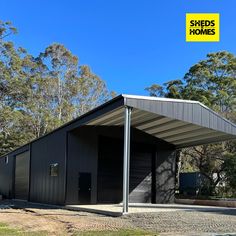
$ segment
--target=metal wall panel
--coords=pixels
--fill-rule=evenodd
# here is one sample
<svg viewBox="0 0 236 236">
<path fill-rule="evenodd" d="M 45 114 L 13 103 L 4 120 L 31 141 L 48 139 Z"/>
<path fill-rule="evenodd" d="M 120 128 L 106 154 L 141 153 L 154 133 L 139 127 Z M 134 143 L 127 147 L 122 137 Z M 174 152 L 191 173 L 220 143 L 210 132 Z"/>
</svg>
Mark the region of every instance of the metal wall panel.
<svg viewBox="0 0 236 236">
<path fill-rule="evenodd" d="M 157 139 L 132 128 L 131 139 L 135 138 L 136 143 L 145 139 L 145 142 L 158 143 L 155 148 L 160 151 L 160 148 L 173 149 L 174 145 L 178 147 L 183 147 L 228 139 L 233 138 L 236 133 L 236 126 L 223 118 L 200 103 L 179 100 L 144 97 L 138 97 L 126 95 L 121 95 L 113 100 L 74 120 L 54 131 L 32 142 L 31 182 L 30 187 L 31 192 L 30 196 L 30 200 L 39 202 L 59 204 L 63 204 L 65 200 L 66 174 L 66 168 L 68 163 L 68 172 L 78 168 L 73 164 L 78 164 L 84 170 L 91 170 L 94 176 L 96 176 L 97 158 L 97 140 L 100 135 L 119 138 L 123 141 L 123 127 L 117 127 L 120 132 L 114 131 L 113 127 L 96 127 L 93 132 L 84 133 L 83 135 L 79 134 L 68 136 L 68 142 L 73 144 L 68 150 L 70 153 L 67 160 L 67 151 L 66 146 L 67 132 L 72 131 L 89 123 L 95 125 L 99 124 L 101 125 L 123 125 L 123 115 L 122 108 L 126 105 L 133 107 L 133 121 L 132 125 L 137 125 L 141 122 L 147 122 L 147 124 L 142 124 L 148 129 L 150 128 L 148 122 L 154 118 L 168 118 L 174 121 L 166 126 L 165 123 L 160 124 L 160 132 L 154 135 L 164 138 L 169 136 L 183 133 L 183 137 L 178 139 L 173 139 L 172 145 L 168 145 L 163 140 Z M 7 195 L 12 195 L 14 179 L 14 156 L 20 153 L 23 149 L 27 149 L 27 145 L 9 154 L 10 163 L 7 167 L 0 160 L 0 189 Z M 224 136 L 215 137 L 209 134 L 205 140 L 203 136 L 194 135 L 194 131 L 204 127 L 208 130 L 213 129 L 223 132 L 218 132 L 220 136 L 225 132 L 229 134 Z M 161 162 L 157 163 L 157 166 L 168 168 L 170 163 L 169 157 L 173 151 L 169 153 L 159 152 Z M 56 177 L 49 176 L 49 165 L 54 163 L 59 163 L 59 175 Z M 167 173 L 160 177 L 161 172 L 157 173 L 161 180 L 172 175 L 172 168 L 171 172 Z M 92 178 L 93 191 L 96 192 L 96 177 Z M 179 130 L 177 120 L 183 121 L 183 129 Z M 81 160 L 77 160 L 77 153 L 81 153 Z M 184 133 L 193 130 L 193 136 Z M 92 201 L 96 202 L 96 195 L 93 193 Z M 69 186 L 70 177 L 68 173 L 67 186 Z M 68 188 L 69 196 L 74 190 Z M 79 142 L 80 149 L 76 146 Z M 147 132 L 153 133 L 152 129 Z M 5 178 L 9 179 L 6 184 Z M 158 183 L 158 188 L 162 189 Z"/>
<path fill-rule="evenodd" d="M 147 150 L 141 151 L 136 151 L 131 153 L 130 170 L 130 189 L 129 202 L 134 203 L 151 203 L 152 199 L 153 199 L 152 194 L 152 175 L 153 177 L 152 170 L 152 159 L 153 155 L 152 152 L 152 148 L 147 148 Z"/>
<path fill-rule="evenodd" d="M 96 132 L 95 128 L 91 127 L 82 127 L 72 132 L 68 133 L 68 153 L 67 176 L 66 204 L 78 204 L 79 194 L 78 188 L 79 186 L 79 172 L 85 172 L 91 174 L 91 203 L 96 203 L 97 199 L 97 139 Z"/>
<path fill-rule="evenodd" d="M 175 150 L 158 150 L 156 158 L 156 203 L 174 203 L 175 183 L 175 172 L 176 158 L 175 154 L 176 154 Z"/>
<path fill-rule="evenodd" d="M 110 138 L 106 137 L 100 137 L 99 140 L 98 168 L 97 195 L 97 203 L 119 203 L 122 201 L 123 171 L 123 148 L 122 141 L 119 139 Z"/>
<path fill-rule="evenodd" d="M 30 153 L 31 152 L 27 151 L 25 152 L 24 152 L 15 156 L 15 184 L 14 188 L 15 192 L 15 199 L 28 200 L 29 192 L 29 183 L 30 163 Z"/>
<path fill-rule="evenodd" d="M 78 199 L 78 173 L 81 172 L 91 173 L 92 178 L 91 193 L 91 202 L 92 204 L 104 202 L 122 202 L 123 158 L 123 127 L 88 126 L 76 129 L 68 134 L 68 159 L 67 166 L 68 170 L 67 175 L 67 185 L 66 204 L 79 204 Z M 131 134 L 131 139 L 136 145 L 132 144 L 131 149 L 131 178 L 132 179 L 130 184 L 131 188 L 131 201 L 136 202 L 151 202 L 150 190 L 152 187 L 152 183 L 150 182 L 151 164 L 150 160 L 151 156 L 152 148 L 143 145 L 144 142 L 152 145 L 153 148 L 157 144 L 159 148 L 173 148 L 166 143 L 145 133 L 135 129 L 132 129 Z M 137 195 L 138 191 L 141 191 L 140 196 Z M 138 176 L 140 177 L 135 180 L 134 176 Z M 134 184 L 138 189 L 133 188 Z M 138 186 L 137 181 L 139 182 L 140 186 Z"/>
<path fill-rule="evenodd" d="M 31 144 L 31 172 L 30 195 L 30 201 L 37 202 L 53 204 L 64 204 L 65 196 L 65 187 L 66 153 L 66 133 L 65 129 L 61 129 L 43 138 L 36 141 Z M 50 176 L 50 164 L 54 164 L 57 163 L 59 169 L 58 176 Z"/>
<path fill-rule="evenodd" d="M 8 157 L 8 163 L 5 163 L 5 156 L 1 157 L 0 160 L 0 194 L 3 194 L 4 197 L 9 198 L 14 198 L 14 194 L 15 170 L 15 156 L 19 154 L 28 150 L 29 150 L 29 145 L 25 145 L 15 150 L 7 155 Z"/>
<path fill-rule="evenodd" d="M 154 182 L 156 185 L 156 178 L 152 179 L 156 174 L 155 172 L 156 168 L 152 166 L 157 163 L 151 159 L 155 157 L 152 153 L 160 149 L 171 149 L 172 146 L 145 133 L 135 129 L 131 129 L 131 148 L 130 171 L 130 202 L 138 202 L 140 203 L 151 202 L 153 198 L 155 203 L 156 197 L 151 195 L 156 193 L 155 189 L 152 189 Z M 123 167 L 123 128 L 115 128 L 109 127 L 100 132 L 103 136 L 99 140 L 98 174 L 98 203 L 118 203 L 122 201 Z M 171 179 L 172 175 L 167 177 Z M 160 178 L 164 179 L 165 175 Z M 106 130 L 111 132 L 105 132 Z"/>
<path fill-rule="evenodd" d="M 8 154 L 8 163 L 5 162 L 5 158 L 6 156 L 1 157 L 0 160 L 0 194 L 7 198 L 11 198 L 13 194 L 12 183 L 13 183 L 13 179 L 14 159 L 12 155 L 11 158 Z"/>
</svg>

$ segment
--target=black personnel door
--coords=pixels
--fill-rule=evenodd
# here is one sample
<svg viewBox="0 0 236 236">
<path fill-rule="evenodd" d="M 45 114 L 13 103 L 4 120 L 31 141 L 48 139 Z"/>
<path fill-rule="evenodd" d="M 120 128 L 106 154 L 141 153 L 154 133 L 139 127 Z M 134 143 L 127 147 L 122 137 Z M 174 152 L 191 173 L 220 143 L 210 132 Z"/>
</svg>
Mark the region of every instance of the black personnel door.
<svg viewBox="0 0 236 236">
<path fill-rule="evenodd" d="M 79 204 L 90 204 L 91 202 L 91 173 L 79 173 L 79 181 L 78 192 Z"/>
</svg>

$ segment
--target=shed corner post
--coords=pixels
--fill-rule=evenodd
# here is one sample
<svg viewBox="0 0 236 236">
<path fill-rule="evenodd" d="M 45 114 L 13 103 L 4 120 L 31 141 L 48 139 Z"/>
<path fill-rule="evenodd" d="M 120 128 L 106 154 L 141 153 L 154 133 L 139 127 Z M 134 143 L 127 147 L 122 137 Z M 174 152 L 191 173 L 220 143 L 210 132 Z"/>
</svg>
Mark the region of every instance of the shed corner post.
<svg viewBox="0 0 236 236">
<path fill-rule="evenodd" d="M 128 213 L 129 195 L 129 181 L 130 163 L 130 139 L 131 121 L 131 116 L 132 108 L 127 106 L 125 106 L 124 119 L 124 147 L 123 166 L 123 214 L 127 214 Z"/>
</svg>

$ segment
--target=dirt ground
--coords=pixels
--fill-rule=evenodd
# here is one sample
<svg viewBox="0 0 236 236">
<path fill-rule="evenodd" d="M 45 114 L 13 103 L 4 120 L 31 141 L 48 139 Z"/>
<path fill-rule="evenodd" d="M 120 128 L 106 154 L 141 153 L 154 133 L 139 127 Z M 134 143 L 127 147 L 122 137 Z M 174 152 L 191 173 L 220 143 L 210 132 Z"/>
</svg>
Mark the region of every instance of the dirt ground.
<svg viewBox="0 0 236 236">
<path fill-rule="evenodd" d="M 80 231 L 93 231 L 114 230 L 125 228 L 133 228 L 131 224 L 118 218 L 108 217 L 100 215 L 82 212 L 71 211 L 59 209 L 43 209 L 31 208 L 13 209 L 17 207 L 15 207 L 14 205 L 13 208 L 0 209 L 0 222 L 5 223 L 14 228 L 20 229 L 32 232 L 47 232 L 51 235 L 71 235 L 75 232 Z"/>
<path fill-rule="evenodd" d="M 226 235 L 236 235 L 236 209 L 233 209 L 208 212 L 201 211 L 185 211 L 165 212 L 153 213 L 133 214 L 121 217 L 110 217 L 97 214 L 65 210 L 56 208 L 54 209 L 28 205 L 23 207 L 23 206 L 5 202 L 4 204 L 0 204 L 0 223 L 4 223 L 14 228 L 32 232 L 46 232 L 50 235 L 72 235 L 76 232 L 91 231 L 102 231 L 108 230 L 115 231 L 121 229 L 142 229 L 151 232 L 157 232 L 164 235 L 203 235 L 203 233 L 224 233 L 229 233 Z"/>
</svg>

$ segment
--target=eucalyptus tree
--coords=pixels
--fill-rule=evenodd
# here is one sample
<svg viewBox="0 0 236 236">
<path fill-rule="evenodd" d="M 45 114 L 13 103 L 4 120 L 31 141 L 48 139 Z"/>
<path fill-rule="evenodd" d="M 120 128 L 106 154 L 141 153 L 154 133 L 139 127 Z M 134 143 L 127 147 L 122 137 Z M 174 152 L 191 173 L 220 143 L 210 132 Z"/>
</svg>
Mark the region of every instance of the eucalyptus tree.
<svg viewBox="0 0 236 236">
<path fill-rule="evenodd" d="M 0 154 L 4 153 L 11 150 L 17 146 L 21 145 L 29 140 L 31 136 L 28 132 L 24 132 L 24 121 L 25 123 L 24 115 L 22 109 L 22 104 L 26 101 L 28 92 L 28 78 L 25 74 L 23 67 L 26 62 L 28 57 L 26 52 L 23 48 L 19 47 L 20 48 L 15 47 L 14 43 L 5 39 L 11 35 L 16 33 L 16 29 L 12 25 L 10 22 L 4 22 L 0 21 Z"/>
<path fill-rule="evenodd" d="M 236 57 L 231 53 L 224 51 L 208 54 L 206 59 L 200 61 L 191 67 L 182 79 L 174 80 L 168 82 L 161 85 L 156 84 L 152 85 L 146 89 L 151 96 L 160 96 L 172 98 L 195 100 L 199 101 L 231 120 L 236 122 Z M 236 158 L 236 151 L 229 148 L 235 142 L 225 142 L 215 145 L 206 145 L 185 149 L 181 152 L 182 162 L 182 171 L 195 170 L 201 171 L 201 173 L 210 181 L 209 194 L 212 194 L 215 190 L 218 183 L 224 179 L 227 168 L 226 163 L 231 163 L 228 160 L 229 157 Z"/>
<path fill-rule="evenodd" d="M 17 33 L 17 31 L 10 22 L 6 22 L 0 21 L 0 155 L 43 135 L 63 124 L 97 106 L 105 101 L 114 95 L 114 93 L 109 93 L 107 88 L 105 82 L 92 72 L 88 65 L 79 65 L 78 57 L 74 55 L 66 48 L 61 44 L 55 43 L 49 46 L 37 56 L 30 55 L 24 48 L 15 46 L 14 43 L 8 40 L 10 36 Z"/>
<path fill-rule="evenodd" d="M 52 92 L 53 100 L 52 98 L 51 103 L 53 110 L 54 114 L 57 118 L 59 122 L 63 123 L 68 121 L 77 116 L 82 114 L 100 104 L 104 102 L 109 96 L 107 88 L 104 81 L 100 79 L 97 75 L 95 75 L 87 65 L 79 65 L 78 57 L 74 55 L 67 49 L 63 45 L 59 44 L 53 44 L 46 48 L 44 52 L 40 54 L 40 58 L 46 67 L 47 69 L 47 78 L 50 82 L 51 85 L 50 88 Z"/>
</svg>

